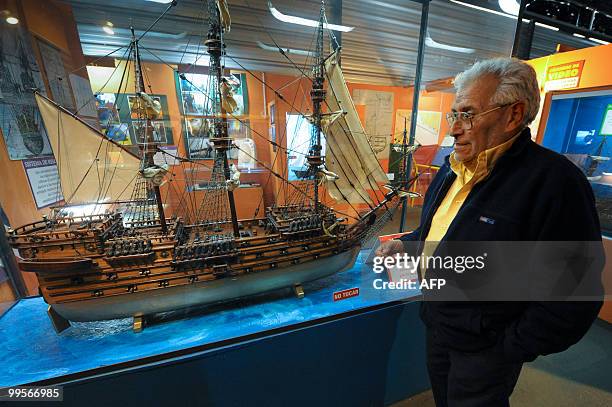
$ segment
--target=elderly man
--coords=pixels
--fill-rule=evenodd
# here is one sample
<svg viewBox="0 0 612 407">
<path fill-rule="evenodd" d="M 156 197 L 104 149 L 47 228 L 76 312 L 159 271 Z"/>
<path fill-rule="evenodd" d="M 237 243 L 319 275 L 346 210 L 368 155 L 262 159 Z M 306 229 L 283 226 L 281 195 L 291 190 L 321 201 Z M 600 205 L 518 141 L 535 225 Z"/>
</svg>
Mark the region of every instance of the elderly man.
<svg viewBox="0 0 612 407">
<path fill-rule="evenodd" d="M 433 243 L 433 250 L 446 242 L 483 241 L 574 241 L 593 242 L 601 248 L 600 226 L 591 188 L 582 172 L 567 159 L 534 143 L 527 127 L 537 115 L 540 100 L 538 83 L 533 68 L 517 59 L 500 58 L 478 62 L 455 78 L 456 98 L 451 112 L 447 116 L 455 142 L 453 151 L 432 182 L 425 197 L 420 225 L 413 233 L 382 245 L 376 255 L 385 256 L 404 251 L 409 241 Z M 436 406 L 506 406 L 518 378 L 523 362 L 533 360 L 538 356 L 562 351 L 578 341 L 586 332 L 599 312 L 601 301 L 554 302 L 540 301 L 489 302 L 423 301 L 420 314 L 427 327 L 427 363 Z"/>
</svg>

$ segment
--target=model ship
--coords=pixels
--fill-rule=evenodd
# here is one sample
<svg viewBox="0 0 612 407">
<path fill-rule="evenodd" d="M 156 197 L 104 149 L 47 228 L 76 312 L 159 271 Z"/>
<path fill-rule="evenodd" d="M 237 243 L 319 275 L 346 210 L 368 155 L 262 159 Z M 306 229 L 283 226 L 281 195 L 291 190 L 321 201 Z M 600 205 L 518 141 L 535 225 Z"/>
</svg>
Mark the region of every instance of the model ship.
<svg viewBox="0 0 612 407">
<path fill-rule="evenodd" d="M 169 176 L 167 166 L 155 164 L 153 156 L 160 152 L 150 120 L 157 107 L 146 93 L 140 63 L 138 39 L 134 36 L 129 50 L 133 58 L 140 117 L 147 123 L 139 154 L 134 154 L 103 135 L 73 114 L 40 94 L 36 98 L 56 157 L 65 204 L 41 220 L 9 231 L 10 244 L 19 251 L 21 271 L 35 273 L 55 329 L 59 332 L 71 325 L 68 321 L 89 321 L 133 317 L 135 331 L 141 330 L 147 315 L 229 300 L 291 286 L 299 297 L 303 295 L 302 283 L 330 275 L 352 266 L 363 242 L 389 217 L 403 191 L 386 185 L 387 178 L 368 143 L 337 61 L 337 51 L 327 56 L 323 55 L 324 7 L 317 33 L 316 57 L 312 73 L 312 114 L 308 116 L 312 130 L 307 166 L 298 182 L 288 182 L 287 177 L 260 163 L 282 181 L 290 192 L 288 198 L 267 208 L 263 216 L 251 219 L 237 219 L 234 192 L 240 176 L 230 163 L 228 151 L 236 147 L 227 130 L 227 118 L 231 116 L 231 96 L 224 88 L 222 58 L 224 54 L 223 34 L 230 27 L 225 5 L 208 0 L 209 28 L 206 44 L 210 60 L 211 104 L 214 114 L 211 124 L 214 164 L 201 202 L 196 202 L 195 216 L 180 216 L 180 205 L 174 205 L 172 216 L 165 215 L 168 208 L 161 196 L 170 192 L 163 180 Z M 74 205 L 87 203 L 94 208 L 106 208 L 92 215 L 75 216 L 70 210 Z M 175 157 L 182 163 L 198 164 L 187 158 Z M 322 136 L 326 139 L 326 151 L 322 153 Z M 347 214 L 337 208 L 348 208 Z"/>
</svg>

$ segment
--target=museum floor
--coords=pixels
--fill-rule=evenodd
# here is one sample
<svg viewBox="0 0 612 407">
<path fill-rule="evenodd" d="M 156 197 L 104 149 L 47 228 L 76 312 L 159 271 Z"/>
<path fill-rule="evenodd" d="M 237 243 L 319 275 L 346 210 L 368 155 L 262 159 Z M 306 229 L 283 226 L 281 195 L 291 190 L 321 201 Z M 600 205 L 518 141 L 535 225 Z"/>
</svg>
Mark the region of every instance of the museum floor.
<svg viewBox="0 0 612 407">
<path fill-rule="evenodd" d="M 598 320 L 583 339 L 577 344 L 564 352 L 539 358 L 535 361 L 524 365 L 516 387 L 511 398 L 511 407 L 573 407 L 577 406 L 606 407 L 612 405 L 612 380 L 610 380 L 610 367 L 612 363 L 612 325 L 602 320 Z M 430 390 L 392 405 L 391 407 L 436 407 Z"/>
</svg>

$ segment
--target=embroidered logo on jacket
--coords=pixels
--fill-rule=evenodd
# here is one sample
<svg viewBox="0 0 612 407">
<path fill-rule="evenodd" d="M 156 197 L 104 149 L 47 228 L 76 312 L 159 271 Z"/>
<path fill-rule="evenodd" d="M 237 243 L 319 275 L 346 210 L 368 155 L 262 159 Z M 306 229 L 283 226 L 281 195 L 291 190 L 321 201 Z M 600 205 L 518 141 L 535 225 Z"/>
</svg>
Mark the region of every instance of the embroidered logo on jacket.
<svg viewBox="0 0 612 407">
<path fill-rule="evenodd" d="M 489 224 L 494 225 L 496 221 L 493 219 L 488 217 L 482 216 L 480 216 L 479 221 Z"/>
</svg>

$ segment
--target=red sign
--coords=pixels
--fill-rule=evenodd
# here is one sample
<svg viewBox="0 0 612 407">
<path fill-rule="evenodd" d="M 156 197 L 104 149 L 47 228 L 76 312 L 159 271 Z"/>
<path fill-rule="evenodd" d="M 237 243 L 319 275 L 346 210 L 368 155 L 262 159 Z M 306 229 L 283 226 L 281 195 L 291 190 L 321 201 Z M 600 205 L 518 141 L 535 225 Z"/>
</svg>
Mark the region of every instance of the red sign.
<svg viewBox="0 0 612 407">
<path fill-rule="evenodd" d="M 580 81 L 585 61 L 581 60 L 582 61 L 576 61 L 549 67 L 547 70 L 544 88 L 547 91 L 563 89 L 575 88 L 579 86 Z"/>
<path fill-rule="evenodd" d="M 336 301 L 343 300 L 349 298 L 354 297 L 359 295 L 359 288 L 351 288 L 349 289 L 348 289 L 336 292 L 333 293 L 333 300 Z"/>
</svg>

